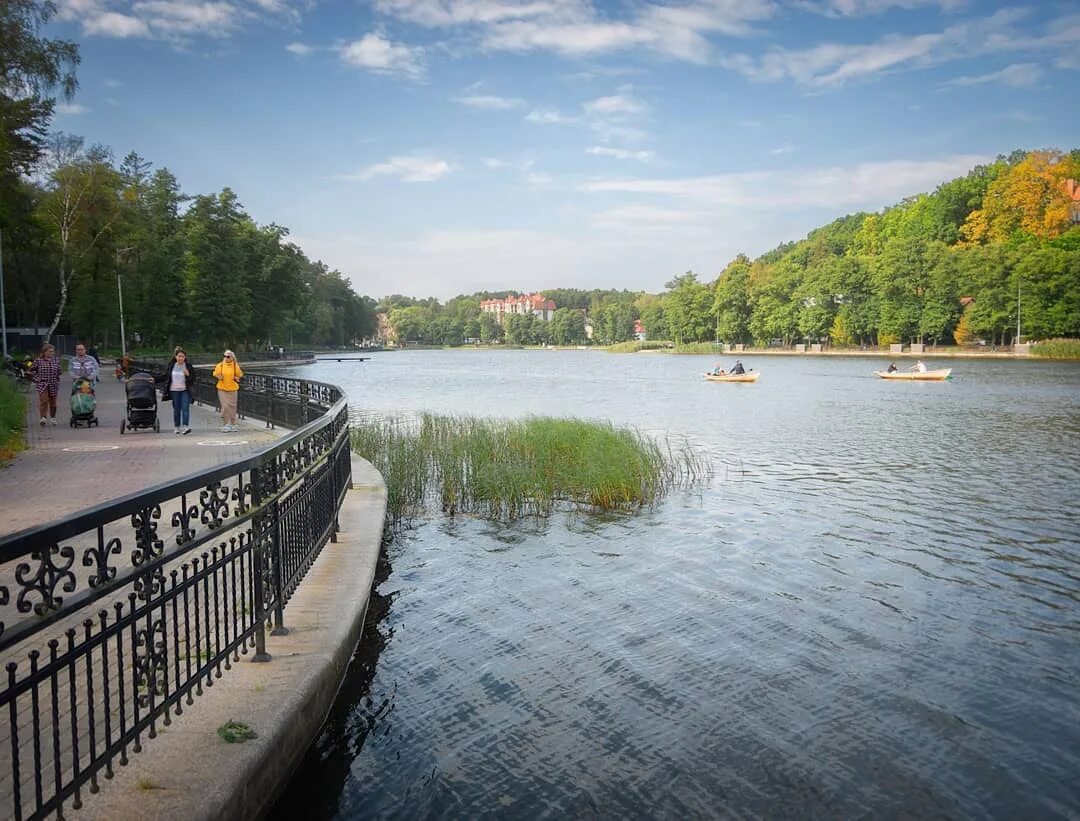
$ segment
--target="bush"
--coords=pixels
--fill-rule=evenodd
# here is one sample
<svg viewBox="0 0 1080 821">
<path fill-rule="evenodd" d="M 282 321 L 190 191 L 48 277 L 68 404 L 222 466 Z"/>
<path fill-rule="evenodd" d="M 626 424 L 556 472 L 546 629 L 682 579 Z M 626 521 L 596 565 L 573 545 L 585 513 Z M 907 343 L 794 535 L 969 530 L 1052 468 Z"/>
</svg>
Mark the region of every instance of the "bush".
<svg viewBox="0 0 1080 821">
<path fill-rule="evenodd" d="M 14 379 L 5 374 L 0 376 L 0 463 L 10 460 L 17 451 L 22 449 L 24 440 L 23 435 L 26 419 L 26 394 L 22 392 Z"/>
</svg>

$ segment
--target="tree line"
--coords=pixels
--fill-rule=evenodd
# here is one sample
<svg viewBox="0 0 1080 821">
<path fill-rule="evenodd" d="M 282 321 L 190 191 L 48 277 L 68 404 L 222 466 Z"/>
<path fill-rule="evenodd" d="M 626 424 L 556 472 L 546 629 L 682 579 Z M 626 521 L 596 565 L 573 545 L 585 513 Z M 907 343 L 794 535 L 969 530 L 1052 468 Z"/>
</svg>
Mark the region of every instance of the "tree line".
<svg viewBox="0 0 1080 821">
<path fill-rule="evenodd" d="M 107 147 L 86 144 L 77 136 L 48 132 L 57 93 L 69 98 L 76 88 L 77 45 L 39 35 L 56 7 L 36 0 L 7 0 L 0 9 L 0 221 L 8 325 L 44 328 L 119 347 L 121 297 L 127 340 L 160 349 L 178 343 L 195 347 L 338 346 L 375 334 L 374 300 L 358 295 L 341 273 L 305 256 L 281 225 L 257 225 L 228 187 L 212 194 L 187 195 L 168 168 L 157 168 L 133 151 L 117 163 Z"/>
<path fill-rule="evenodd" d="M 872 346 L 900 342 L 1009 344 L 1016 336 L 1018 308 L 1024 339 L 1080 336 L 1080 226 L 1069 180 L 1080 182 L 1080 151 L 1016 151 L 939 186 L 933 193 L 915 195 L 879 213 L 856 213 L 819 228 L 800 241 L 785 243 L 753 260 L 740 254 L 710 281 L 691 271 L 672 277 L 659 295 L 635 291 L 558 289 L 543 291 L 558 306 L 553 322 L 545 323 L 528 316 L 509 316 L 504 327 L 479 309 L 480 301 L 518 292 L 488 292 L 456 297 L 445 304 L 394 295 L 378 303 L 399 342 L 457 346 L 467 339 L 510 344 L 581 344 L 587 320 L 595 343 L 610 344 L 631 340 L 638 320 L 650 339 L 677 343 L 718 342 L 788 346 L 800 341 L 839 346 Z"/>
<path fill-rule="evenodd" d="M 709 280 L 691 270 L 671 278 L 662 291 L 551 289 L 543 293 L 558 306 L 551 322 L 513 314 L 502 324 L 480 310 L 480 301 L 516 293 L 509 290 L 458 296 L 444 303 L 395 294 L 376 301 L 356 293 L 342 274 L 306 257 L 279 224 L 256 225 L 228 187 L 215 194 L 186 195 L 172 173 L 131 152 L 119 162 L 102 146 L 86 146 L 79 137 L 48 132 L 56 94 L 70 97 L 76 87 L 77 45 L 39 34 L 56 7 L 38 0 L 9 0 L 0 6 L 0 223 L 9 325 L 43 326 L 114 346 L 119 330 L 119 275 L 128 337 L 158 348 L 177 342 L 210 348 L 268 344 L 338 346 L 375 335 L 379 313 L 396 342 L 457 346 L 472 341 L 518 345 L 583 343 L 616 344 L 633 338 L 637 321 L 654 340 L 792 345 L 796 340 L 846 346 L 903 342 L 1008 344 L 1016 336 L 1018 316 L 1025 338 L 1080 336 L 1080 228 L 1072 192 L 1080 178 L 1080 150 L 1018 151 L 877 213 L 850 214 L 753 259 L 740 254 Z"/>
</svg>

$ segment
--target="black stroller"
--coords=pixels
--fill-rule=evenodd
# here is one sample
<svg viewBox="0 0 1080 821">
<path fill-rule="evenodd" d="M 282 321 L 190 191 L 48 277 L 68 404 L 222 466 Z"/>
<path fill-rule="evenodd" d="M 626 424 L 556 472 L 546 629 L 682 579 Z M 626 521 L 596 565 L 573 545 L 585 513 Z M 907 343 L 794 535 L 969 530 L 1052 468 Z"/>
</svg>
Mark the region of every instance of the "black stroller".
<svg viewBox="0 0 1080 821">
<path fill-rule="evenodd" d="M 153 376 L 143 371 L 132 375 L 125 384 L 126 400 L 126 419 L 122 420 L 120 430 L 121 435 L 125 432 L 125 428 L 135 430 L 142 428 L 153 428 L 155 433 L 160 432 L 160 427 L 157 415 L 157 397 L 155 380 Z"/>
</svg>

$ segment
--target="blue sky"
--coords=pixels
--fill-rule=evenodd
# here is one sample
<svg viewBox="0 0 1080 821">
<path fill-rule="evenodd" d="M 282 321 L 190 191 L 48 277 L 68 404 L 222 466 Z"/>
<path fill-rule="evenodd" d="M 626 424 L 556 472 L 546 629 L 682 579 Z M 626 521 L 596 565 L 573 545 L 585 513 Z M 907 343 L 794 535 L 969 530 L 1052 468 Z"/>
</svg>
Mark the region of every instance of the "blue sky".
<svg viewBox="0 0 1080 821">
<path fill-rule="evenodd" d="M 186 193 L 212 193 L 228 185 L 257 222 L 283 224 L 306 253 L 351 277 L 358 292 L 377 297 L 391 293 L 446 298 L 483 289 L 626 288 L 660 292 L 668 279 L 689 269 L 710 280 L 740 251 L 754 256 L 847 212 L 879 209 L 1016 148 L 1080 147 L 1080 8 L 1072 2 L 1002 5 L 966 0 L 682 0 L 615 3 L 584 0 L 133 0 L 59 0 L 60 13 L 47 32 L 81 44 L 80 89 L 72 103 L 58 107 L 54 127 L 109 146 L 119 158 L 131 150 L 174 173 Z"/>
</svg>

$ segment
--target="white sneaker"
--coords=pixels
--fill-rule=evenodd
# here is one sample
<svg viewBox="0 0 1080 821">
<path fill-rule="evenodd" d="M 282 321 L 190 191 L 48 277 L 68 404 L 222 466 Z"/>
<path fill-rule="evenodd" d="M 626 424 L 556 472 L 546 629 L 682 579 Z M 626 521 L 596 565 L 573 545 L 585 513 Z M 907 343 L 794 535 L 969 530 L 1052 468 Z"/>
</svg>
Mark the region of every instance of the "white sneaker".
<svg viewBox="0 0 1080 821">
<path fill-rule="evenodd" d="M 237 432 L 238 430 L 238 426 L 234 424 L 229 426 L 230 432 Z"/>
<path fill-rule="evenodd" d="M 57 425 L 57 421 L 56 417 L 51 417 L 51 423 L 52 427 Z"/>
<path fill-rule="evenodd" d="M 182 430 L 182 434 L 186 435 L 191 433 L 191 429 L 189 426 L 185 426 Z"/>
<path fill-rule="evenodd" d="M 230 426 L 226 425 L 223 425 L 220 429 L 221 432 L 230 432 Z"/>
<path fill-rule="evenodd" d="M 40 419 L 40 426 L 45 426 L 47 422 L 46 417 L 42 416 Z"/>
<path fill-rule="evenodd" d="M 181 431 L 182 430 L 178 427 L 174 428 L 174 434 L 176 435 L 180 435 Z"/>
</svg>

